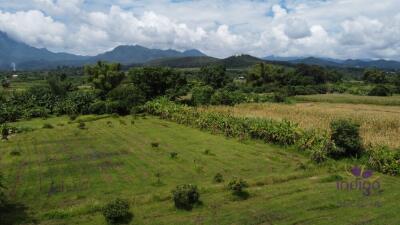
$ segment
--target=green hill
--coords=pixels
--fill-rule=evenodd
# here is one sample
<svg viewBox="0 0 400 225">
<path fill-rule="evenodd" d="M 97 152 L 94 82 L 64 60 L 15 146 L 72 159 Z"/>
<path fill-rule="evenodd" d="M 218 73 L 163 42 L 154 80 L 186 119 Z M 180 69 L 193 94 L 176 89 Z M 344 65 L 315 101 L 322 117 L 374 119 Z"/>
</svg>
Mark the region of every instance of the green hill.
<svg viewBox="0 0 400 225">
<path fill-rule="evenodd" d="M 185 57 L 175 58 L 177 57 L 171 58 L 167 58 L 154 60 L 149 62 L 144 65 L 148 66 L 159 66 L 163 67 L 184 68 L 195 68 L 213 64 L 218 63 L 219 59 L 211 57 L 205 56 L 201 56 L 203 57 Z"/>
</svg>

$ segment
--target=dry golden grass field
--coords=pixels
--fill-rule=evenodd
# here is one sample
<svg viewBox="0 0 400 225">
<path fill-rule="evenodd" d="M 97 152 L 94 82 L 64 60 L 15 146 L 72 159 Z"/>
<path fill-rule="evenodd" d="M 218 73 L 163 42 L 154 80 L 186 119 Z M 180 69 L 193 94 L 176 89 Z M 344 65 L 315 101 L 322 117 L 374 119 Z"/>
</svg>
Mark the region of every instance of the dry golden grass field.
<svg viewBox="0 0 400 225">
<path fill-rule="evenodd" d="M 325 130 L 329 130 L 329 126 L 331 121 L 336 118 L 349 118 L 361 123 L 361 132 L 363 140 L 365 144 L 380 145 L 386 145 L 392 148 L 400 148 L 400 106 L 384 106 L 356 104 L 322 103 L 313 102 L 311 103 L 283 104 L 272 103 L 258 104 L 243 104 L 232 107 L 226 106 L 215 106 L 203 108 L 203 110 L 223 112 L 228 112 L 237 116 L 270 118 L 279 120 L 286 119 L 298 123 L 303 128 L 315 128 Z"/>
</svg>

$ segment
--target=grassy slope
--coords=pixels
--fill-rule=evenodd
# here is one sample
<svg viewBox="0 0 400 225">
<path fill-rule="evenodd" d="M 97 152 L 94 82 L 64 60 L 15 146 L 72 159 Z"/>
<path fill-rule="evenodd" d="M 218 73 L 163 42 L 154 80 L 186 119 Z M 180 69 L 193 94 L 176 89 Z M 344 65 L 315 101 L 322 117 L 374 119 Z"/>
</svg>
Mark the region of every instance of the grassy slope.
<svg viewBox="0 0 400 225">
<path fill-rule="evenodd" d="M 99 207 L 112 198 L 123 197 L 130 201 L 135 217 L 135 224 L 319 224 L 396 224 L 400 219 L 398 202 L 400 182 L 398 178 L 380 175 L 383 191 L 367 198 L 357 191 L 353 192 L 337 191 L 335 182 L 330 177 L 338 172 L 328 173 L 328 166 L 319 169 L 307 163 L 307 158 L 290 150 L 251 141 L 240 142 L 161 120 L 152 118 L 138 119 L 134 125 L 130 125 L 130 118 L 121 118 L 127 125 L 120 124 L 119 119 L 105 119 L 87 123 L 88 130 L 79 130 L 75 124 L 67 124 L 67 118 L 56 118 L 23 122 L 23 126 L 40 127 L 45 123 L 66 124 L 52 129 L 42 129 L 12 137 L 8 143 L 0 143 L 0 170 L 5 173 L 9 188 L 10 198 L 27 206 L 30 213 L 41 224 L 104 224 L 104 220 L 99 212 Z M 192 183 L 199 185 L 203 205 L 190 212 L 175 210 L 169 193 L 177 184 Z M 234 200 L 223 184 L 213 184 L 212 179 L 217 172 L 221 172 L 227 181 L 234 176 L 244 177 L 250 184 L 250 198 L 243 201 Z M 156 185 L 157 178 L 153 174 L 160 172 L 163 185 Z M 169 152 L 179 152 L 178 159 L 169 159 Z M 21 156 L 11 156 L 9 152 L 16 149 L 21 152 Z M 343 166 L 329 166 L 330 170 L 343 171 Z M 151 147 L 151 142 L 159 142 L 160 146 L 157 150 Z M 299 168 L 299 163 L 306 163 L 307 170 Z M 208 148 L 213 155 L 206 155 L 202 152 Z M 112 127 L 107 126 L 107 121 L 112 121 Z M 378 200 L 382 207 L 374 206 Z"/>
</svg>

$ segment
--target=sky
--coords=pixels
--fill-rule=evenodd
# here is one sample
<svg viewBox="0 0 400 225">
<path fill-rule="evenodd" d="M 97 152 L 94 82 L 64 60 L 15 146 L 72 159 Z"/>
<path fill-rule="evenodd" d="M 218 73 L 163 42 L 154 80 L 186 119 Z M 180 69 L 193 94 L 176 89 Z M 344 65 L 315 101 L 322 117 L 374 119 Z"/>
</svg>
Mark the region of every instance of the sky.
<svg viewBox="0 0 400 225">
<path fill-rule="evenodd" d="M 249 54 L 259 57 L 272 55 L 279 56 L 311 56 L 344 59 L 379 59 L 377 58 L 400 60 L 400 0 L 10 0 L 0 0 L 0 30 L 8 33 L 10 37 L 35 47 L 44 48 L 57 52 L 66 52 L 83 55 L 93 55 L 110 50 L 119 45 L 140 45 L 151 48 L 184 50 L 197 49 L 211 56 L 223 58 L 236 54 Z"/>
</svg>

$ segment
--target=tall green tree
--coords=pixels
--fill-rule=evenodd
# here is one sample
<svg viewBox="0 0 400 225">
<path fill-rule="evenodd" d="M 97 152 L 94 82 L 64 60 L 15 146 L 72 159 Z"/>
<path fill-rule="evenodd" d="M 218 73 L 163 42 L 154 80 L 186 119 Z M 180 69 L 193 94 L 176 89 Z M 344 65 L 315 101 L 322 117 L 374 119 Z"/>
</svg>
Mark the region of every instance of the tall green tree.
<svg viewBox="0 0 400 225">
<path fill-rule="evenodd" d="M 54 74 L 50 75 L 47 79 L 47 82 L 49 86 L 52 93 L 53 94 L 57 96 L 65 96 L 68 92 L 72 90 L 72 83 L 67 81 L 66 79 L 66 75 L 63 73 L 59 75 L 58 74 Z"/>
<path fill-rule="evenodd" d="M 284 69 L 281 67 L 275 66 L 270 64 L 262 63 L 258 63 L 252 67 L 249 71 L 247 75 L 247 82 L 253 86 L 260 86 L 277 81 L 279 82 L 283 82 L 282 75 L 283 73 L 284 75 Z"/>
<path fill-rule="evenodd" d="M 92 82 L 95 88 L 100 90 L 104 93 L 107 93 L 117 87 L 122 82 L 125 77 L 125 73 L 121 71 L 121 65 L 118 63 L 107 63 L 100 61 L 97 64 L 93 65 L 89 65 L 84 67 L 85 74 L 89 76 L 89 81 Z"/>
<path fill-rule="evenodd" d="M 223 87 L 228 83 L 230 82 L 229 76 L 226 73 L 226 69 L 225 67 L 221 65 L 216 65 L 218 66 L 206 66 L 201 68 L 199 72 L 200 77 L 204 84 L 212 86 L 214 89 L 218 89 Z"/>
<path fill-rule="evenodd" d="M 187 80 L 185 76 L 181 72 L 174 70 L 170 68 L 148 67 L 144 67 L 142 68 L 134 68 L 129 71 L 129 76 L 133 84 L 142 91 L 145 95 L 147 99 L 151 99 L 158 96 L 167 95 L 172 98 L 185 94 L 185 89 L 187 84 Z"/>
<path fill-rule="evenodd" d="M 384 72 L 377 69 L 366 69 L 363 76 L 363 80 L 367 82 L 381 84 L 381 83 L 385 83 L 387 82 L 387 78 Z"/>
<path fill-rule="evenodd" d="M 296 66 L 296 70 L 295 70 L 293 79 L 290 82 L 290 84 L 295 85 L 306 85 L 323 84 L 329 81 L 329 79 L 327 73 L 325 69 L 321 67 L 316 65 L 311 65 L 301 64 Z"/>
</svg>

